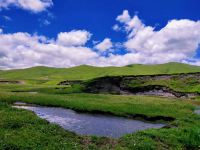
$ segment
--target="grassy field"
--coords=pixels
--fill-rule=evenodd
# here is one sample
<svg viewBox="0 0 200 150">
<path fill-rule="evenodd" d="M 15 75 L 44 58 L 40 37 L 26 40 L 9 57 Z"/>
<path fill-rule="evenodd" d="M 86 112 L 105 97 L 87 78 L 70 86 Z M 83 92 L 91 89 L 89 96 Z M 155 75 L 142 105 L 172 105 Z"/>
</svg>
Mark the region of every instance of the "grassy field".
<svg viewBox="0 0 200 150">
<path fill-rule="evenodd" d="M 134 114 L 143 114 L 149 116 L 156 116 L 161 115 L 159 116 L 173 117 L 175 118 L 183 116 L 187 116 L 191 114 L 194 109 L 193 105 L 188 102 L 181 102 L 175 99 L 171 99 L 155 97 L 143 96 L 123 96 L 113 95 L 91 94 L 68 94 L 64 95 L 58 94 L 40 94 L 18 93 L 1 93 L 0 99 L 4 102 L 12 103 L 17 101 L 21 101 L 31 103 L 48 106 L 54 106 L 68 108 L 81 111 L 99 111 L 112 113 L 116 115 L 124 116 Z"/>
<path fill-rule="evenodd" d="M 98 77 L 107 76 L 128 75 L 139 75 L 160 74 L 164 74 L 183 73 L 196 72 L 200 72 L 200 67 L 196 66 L 186 65 L 188 64 L 174 63 L 166 63 L 168 64 L 152 65 L 131 65 L 123 67 L 96 67 L 83 65 L 81 66 L 69 68 L 60 68 L 38 67 L 34 67 L 32 68 L 15 70 L 3 71 L 0 72 L 0 79 L 21 80 L 26 80 L 28 83 L 33 84 L 45 84 L 43 83 L 50 84 L 54 84 L 61 80 L 86 80 Z"/>
<path fill-rule="evenodd" d="M 79 136 L 71 132 L 66 131 L 58 126 L 56 125 L 50 124 L 46 121 L 38 118 L 33 113 L 23 110 L 15 109 L 9 106 L 8 104 L 0 102 L 0 114 L 1 118 L 0 123 L 0 149 L 5 150 L 3 149 L 10 150 L 19 150 L 17 149 L 23 150 L 32 149 L 36 150 L 41 149 L 50 149 L 54 150 L 59 149 L 112 149 L 122 149 L 117 143 L 119 142 L 114 139 L 102 138 Z"/>
<path fill-rule="evenodd" d="M 127 84 L 128 87 L 138 87 L 152 85 L 160 85 L 168 87 L 176 91 L 185 92 L 200 92 L 200 83 L 199 78 L 189 77 L 181 78 L 175 77 L 171 79 L 164 79 L 148 80 L 130 80 Z"/>
<path fill-rule="evenodd" d="M 106 68 L 100 68 L 86 66 L 82 66 L 68 69 L 55 69 L 43 67 L 37 67 L 23 70 L 1 71 L 0 76 L 1 80 L 15 80 L 26 81 L 22 84 L 0 84 L 0 149 L 75 149 L 116 149 L 120 150 L 129 149 L 152 150 L 157 149 L 162 150 L 192 149 L 196 150 L 200 149 L 200 116 L 194 113 L 195 108 L 200 105 L 200 99 L 190 100 L 186 100 L 148 96 L 119 95 L 99 94 L 91 94 L 83 93 L 81 85 L 65 86 L 59 86 L 55 84 L 63 80 L 89 79 L 100 76 L 109 75 L 117 75 L 167 73 L 194 72 L 200 71 L 200 67 L 191 66 L 183 64 L 169 63 L 169 64 L 150 66 L 140 65 L 136 65 L 119 68 L 110 67 Z M 46 121 L 39 118 L 34 114 L 26 110 L 21 110 L 11 107 L 15 101 L 24 102 L 47 106 L 53 106 L 73 109 L 79 111 L 83 111 L 92 113 L 99 112 L 113 114 L 119 116 L 130 117 L 136 114 L 139 115 L 151 117 L 161 116 L 174 118 L 176 120 L 165 122 L 167 126 L 161 129 L 151 129 L 131 134 L 126 135 L 118 139 L 90 136 L 81 136 L 64 130 L 56 125 L 50 124 Z M 169 81 L 157 81 L 161 84 L 165 84 Z M 178 88 L 183 89 L 182 87 L 183 81 Z M 158 122 L 164 122 L 164 120 L 158 120 Z M 171 82 L 166 84 L 172 86 Z M 149 81 L 148 84 L 154 84 Z M 136 119 L 145 119 L 141 117 Z M 144 68 L 140 72 L 141 67 Z"/>
<path fill-rule="evenodd" d="M 95 94 L 75 93 L 52 92 L 56 88 L 45 88 L 38 93 L 14 92 L 10 92 L 12 89 L 10 84 L 9 90 L 7 89 L 0 93 L 0 114 L 2 117 L 0 121 L 0 149 L 14 149 L 15 146 L 18 149 L 55 149 L 58 147 L 73 149 L 199 149 L 200 143 L 200 129 L 199 125 L 200 121 L 200 116 L 193 114 L 195 107 L 200 104 L 198 100 L 194 101 L 182 101 L 178 99 L 173 99 L 144 96 L 127 96 Z M 54 106 L 74 109 L 74 110 L 91 112 L 98 111 L 114 114 L 120 116 L 128 116 L 132 114 L 141 114 L 147 116 L 160 116 L 177 118 L 172 122 L 168 122 L 168 128 L 158 129 L 152 129 L 139 132 L 135 134 L 126 135 L 119 139 L 102 138 L 94 137 L 79 136 L 67 131 L 65 131 L 58 126 L 49 124 L 45 121 L 40 119 L 28 111 L 11 108 L 12 103 L 18 101 L 25 102 L 48 106 Z"/>
</svg>

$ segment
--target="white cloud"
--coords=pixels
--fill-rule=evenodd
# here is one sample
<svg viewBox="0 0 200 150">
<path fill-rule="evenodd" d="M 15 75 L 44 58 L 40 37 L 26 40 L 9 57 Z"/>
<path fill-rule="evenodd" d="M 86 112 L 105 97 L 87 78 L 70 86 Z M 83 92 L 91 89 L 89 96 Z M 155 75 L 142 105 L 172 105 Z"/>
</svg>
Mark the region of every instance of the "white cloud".
<svg viewBox="0 0 200 150">
<path fill-rule="evenodd" d="M 138 17 L 136 14 L 130 21 L 126 23 L 125 30 L 130 34 L 128 36 L 129 38 L 134 36 L 138 31 L 143 29 L 145 26 L 142 22 Z"/>
<path fill-rule="evenodd" d="M 112 44 L 111 39 L 107 38 L 105 38 L 102 42 L 96 45 L 95 48 L 101 51 L 105 51 L 111 49 L 113 46 L 113 42 Z"/>
<path fill-rule="evenodd" d="M 186 19 L 178 20 L 172 20 L 167 23 L 167 25 L 158 31 L 154 31 L 154 27 L 144 25 L 141 20 L 136 15 L 130 19 L 126 19 L 126 21 L 119 20 L 119 18 L 124 18 L 118 16 L 118 20 L 124 23 L 124 27 L 127 32 L 127 36 L 128 40 L 123 45 L 134 55 L 139 54 L 140 56 L 146 58 L 141 62 L 150 63 L 162 63 L 172 61 L 182 61 L 189 58 L 192 58 L 195 54 L 199 44 L 200 44 L 200 21 L 194 21 Z M 122 16 L 129 16 L 125 18 L 130 18 L 128 11 L 127 13 L 123 12 Z"/>
<path fill-rule="evenodd" d="M 51 24 L 52 23 L 48 20 L 46 18 L 43 22 L 44 26 L 45 24 L 46 26 Z"/>
<path fill-rule="evenodd" d="M 187 63 L 193 65 L 200 66 L 200 59 L 192 59 L 188 61 L 186 60 L 187 61 L 183 61 L 183 63 Z"/>
<path fill-rule="evenodd" d="M 4 33 L 3 32 L 3 29 L 0 28 L 0 34 Z"/>
<path fill-rule="evenodd" d="M 28 10 L 33 12 L 36 13 L 46 10 L 47 8 L 52 6 L 53 4 L 52 0 L 1 0 L 0 3 L 0 8 L 8 8 L 12 6 L 18 7 L 24 9 L 24 10 Z"/>
<path fill-rule="evenodd" d="M 59 45 L 70 46 L 80 46 L 86 44 L 86 43 L 91 37 L 91 33 L 87 32 L 89 31 L 81 30 L 72 30 L 74 31 L 67 32 L 63 32 L 59 33 L 57 38 L 57 42 Z"/>
<path fill-rule="evenodd" d="M 0 68 L 4 69 L 13 68 L 22 68 L 40 65 L 48 66 L 61 67 L 66 67 L 78 65 L 82 64 L 86 64 L 91 59 L 97 58 L 97 54 L 94 52 L 89 48 L 82 46 L 66 46 L 58 44 L 57 44 L 55 40 L 49 39 L 43 36 L 33 35 L 31 35 L 27 33 L 22 33 L 18 32 L 20 33 L 8 34 L 0 34 Z"/>
<path fill-rule="evenodd" d="M 163 28 L 159 31 L 154 31 L 153 27 L 148 26 L 146 27 L 141 28 L 135 32 L 134 31 L 134 27 L 133 30 L 132 35 L 125 44 L 125 45 L 130 51 L 134 51 L 151 54 L 161 53 L 167 57 L 172 54 L 177 55 L 182 55 L 183 57 L 182 59 L 193 56 L 198 47 L 198 45 L 200 42 L 200 21 L 196 22 L 189 20 L 172 20 Z"/>
<path fill-rule="evenodd" d="M 124 10 L 122 14 L 117 17 L 116 20 L 122 23 L 124 23 L 129 22 L 131 18 L 129 14 L 128 10 Z"/>
<path fill-rule="evenodd" d="M 40 16 L 40 19 L 39 17 L 38 21 L 40 24 L 40 26 L 47 26 L 51 24 L 55 18 L 55 17 L 51 12 L 47 11 L 48 12 Z"/>
<path fill-rule="evenodd" d="M 111 28 L 115 31 L 120 31 L 121 29 L 121 27 L 117 24 L 116 24 Z"/>
<path fill-rule="evenodd" d="M 200 21 L 194 21 L 186 19 L 174 20 L 169 21 L 164 27 L 157 31 L 151 26 L 146 25 L 136 16 L 130 17 L 128 11 L 124 11 L 122 15 L 118 16 L 117 19 L 120 23 L 121 31 L 126 31 L 127 40 L 122 45 L 127 49 L 128 53 L 121 55 L 111 51 L 110 49 L 114 50 L 116 48 L 122 50 L 121 43 L 113 43 L 110 38 L 106 38 L 101 42 L 92 41 L 96 44 L 93 49 L 84 46 L 91 37 L 91 33 L 84 30 L 73 30 L 69 32 L 62 32 L 58 34 L 56 39 L 49 39 L 44 36 L 40 36 L 36 34 L 32 35 L 27 33 L 14 33 L 10 34 L 4 33 L 2 29 L 0 29 L 0 68 L 6 69 L 11 68 L 22 68 L 36 66 L 40 65 L 44 66 L 61 67 L 69 67 L 84 64 L 99 66 L 120 66 L 137 63 L 144 64 L 149 64 L 172 62 L 181 62 L 200 65 L 200 59 L 194 57 L 200 44 Z M 96 53 L 94 49 L 100 50 Z M 106 55 L 102 54 L 106 53 Z"/>
</svg>

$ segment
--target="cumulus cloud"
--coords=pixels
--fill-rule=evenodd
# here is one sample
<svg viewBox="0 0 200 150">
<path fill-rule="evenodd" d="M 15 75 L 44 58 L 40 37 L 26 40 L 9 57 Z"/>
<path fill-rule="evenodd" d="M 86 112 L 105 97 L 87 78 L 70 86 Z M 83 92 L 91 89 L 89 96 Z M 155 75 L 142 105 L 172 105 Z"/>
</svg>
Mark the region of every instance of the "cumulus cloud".
<svg viewBox="0 0 200 150">
<path fill-rule="evenodd" d="M 3 33 L 3 29 L 0 28 L 0 34 Z"/>
<path fill-rule="evenodd" d="M 127 40 L 124 45 L 131 53 L 139 55 L 144 58 L 143 62 L 150 63 L 162 63 L 172 61 L 182 61 L 186 59 L 191 58 L 194 56 L 200 42 L 200 21 L 193 21 L 188 19 L 174 20 L 169 21 L 166 26 L 159 30 L 160 31 L 155 31 L 154 27 L 150 26 L 146 26 L 139 18 L 137 15 L 136 15 L 131 18 L 128 12 L 124 10 L 123 14 L 118 16 L 117 19 L 118 21 L 122 22 L 127 33 Z M 129 18 L 127 19 L 121 19 L 123 18 Z"/>
<path fill-rule="evenodd" d="M 63 32 L 59 33 L 57 38 L 57 42 L 59 45 L 70 46 L 78 46 L 85 45 L 88 40 L 90 39 L 92 34 L 90 32 L 83 30 L 72 30 L 74 31 L 67 32 Z"/>
<path fill-rule="evenodd" d="M 104 51 L 111 49 L 113 46 L 113 42 L 112 44 L 111 39 L 107 38 L 105 38 L 102 42 L 96 45 L 95 48 L 96 49 L 103 52 Z"/>
<path fill-rule="evenodd" d="M 130 21 L 131 19 L 131 18 L 129 14 L 128 10 L 124 10 L 122 14 L 117 17 L 116 20 L 122 23 L 126 23 Z"/>
<path fill-rule="evenodd" d="M 20 33 L 8 34 L 0 34 L 0 46 L 1 44 L 0 53 L 0 68 L 2 69 L 15 68 L 22 68 L 41 65 L 47 66 L 62 67 L 77 66 L 75 65 L 85 64 L 92 59 L 96 58 L 97 56 L 98 55 L 89 48 L 80 45 L 76 46 L 72 45 L 68 46 L 57 44 L 56 40 L 45 38 L 47 37 L 35 35 L 31 35 L 27 33 L 22 33 L 18 32 Z"/>
<path fill-rule="evenodd" d="M 1 0 L 0 3 L 0 8 L 4 8 L 6 9 L 12 6 L 18 7 L 24 9 L 24 10 L 28 10 L 33 12 L 36 13 L 46 10 L 47 8 L 52 6 L 53 4 L 52 0 Z"/>
<path fill-rule="evenodd" d="M 149 64 L 172 62 L 181 62 L 200 65 L 200 59 L 195 57 L 200 44 L 200 21 L 193 21 L 188 19 L 172 20 L 167 23 L 164 27 L 159 30 L 155 30 L 155 28 L 151 26 L 145 25 L 137 15 L 131 17 L 128 11 L 126 10 L 115 19 L 119 22 L 118 26 L 120 30 L 126 33 L 126 38 L 122 48 L 120 43 L 113 43 L 110 38 L 105 38 L 101 43 L 97 42 L 93 48 L 89 48 L 85 46 L 92 34 L 85 30 L 74 30 L 67 32 L 58 33 L 56 39 L 50 39 L 47 37 L 35 34 L 23 33 L 21 32 L 9 34 L 0 29 L 0 68 L 2 69 L 31 67 L 40 65 L 44 66 L 61 67 L 69 67 L 84 64 L 99 66 L 120 66 L 137 63 L 144 64 Z M 117 49 L 117 47 L 126 49 L 127 54 L 113 53 L 109 50 Z"/>
<path fill-rule="evenodd" d="M 115 31 L 120 31 L 121 29 L 121 27 L 117 24 L 116 24 L 111 28 Z"/>
</svg>

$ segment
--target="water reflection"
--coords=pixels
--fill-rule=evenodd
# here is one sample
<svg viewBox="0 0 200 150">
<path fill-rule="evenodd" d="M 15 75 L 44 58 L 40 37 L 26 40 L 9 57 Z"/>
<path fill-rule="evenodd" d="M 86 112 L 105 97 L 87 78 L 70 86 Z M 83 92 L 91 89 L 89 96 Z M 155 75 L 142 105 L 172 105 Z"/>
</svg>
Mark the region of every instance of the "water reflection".
<svg viewBox="0 0 200 150">
<path fill-rule="evenodd" d="M 102 136 L 118 138 L 125 134 L 136 132 L 140 130 L 144 130 L 150 128 L 160 128 L 164 126 L 164 124 L 156 124 L 144 122 L 136 120 L 119 117 L 113 116 L 94 114 L 82 113 L 78 113 L 72 110 L 68 109 L 59 108 L 53 107 L 28 106 L 27 106 L 13 106 L 15 107 L 33 111 L 34 112 L 41 118 L 45 119 L 51 123 L 54 123 L 59 125 L 65 129 L 82 135 L 91 135 Z"/>
</svg>

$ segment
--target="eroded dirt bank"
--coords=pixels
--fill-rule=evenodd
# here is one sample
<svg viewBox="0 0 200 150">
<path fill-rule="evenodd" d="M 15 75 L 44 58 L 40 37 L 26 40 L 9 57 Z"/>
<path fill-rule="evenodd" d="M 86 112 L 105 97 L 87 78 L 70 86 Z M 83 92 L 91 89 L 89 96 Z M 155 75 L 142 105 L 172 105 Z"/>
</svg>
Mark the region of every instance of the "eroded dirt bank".
<svg viewBox="0 0 200 150">
<path fill-rule="evenodd" d="M 80 80 L 64 80 L 66 81 L 61 81 L 61 82 L 57 84 L 59 85 L 70 85 L 77 84 L 81 84 L 83 82 Z"/>
<path fill-rule="evenodd" d="M 121 94 L 125 94 L 146 95 L 153 95 L 169 97 L 187 98 L 191 98 L 197 96 L 199 96 L 199 93 L 195 92 L 183 92 L 175 90 L 164 85 L 160 85 L 159 86 L 158 81 L 163 81 L 168 80 L 179 81 L 183 82 L 188 80 L 192 80 L 193 84 L 200 84 L 200 73 L 191 73 L 187 74 L 183 74 L 163 75 L 154 75 L 134 76 L 113 76 L 97 78 L 85 84 L 85 88 L 84 90 L 85 92 L 94 93 L 100 93 Z M 153 83 L 153 82 L 157 83 L 154 85 L 145 85 L 145 83 L 150 81 Z"/>
</svg>

